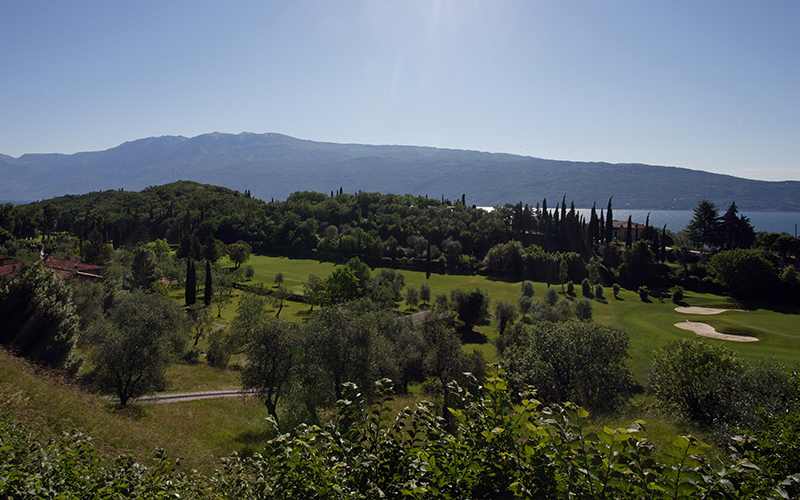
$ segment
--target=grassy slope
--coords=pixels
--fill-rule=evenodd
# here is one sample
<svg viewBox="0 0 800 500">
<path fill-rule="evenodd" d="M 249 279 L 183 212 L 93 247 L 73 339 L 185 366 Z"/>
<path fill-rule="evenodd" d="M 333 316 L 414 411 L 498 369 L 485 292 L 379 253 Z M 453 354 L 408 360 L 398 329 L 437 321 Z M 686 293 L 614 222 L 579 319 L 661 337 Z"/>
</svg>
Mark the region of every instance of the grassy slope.
<svg viewBox="0 0 800 500">
<path fill-rule="evenodd" d="M 137 405 L 123 413 L 92 395 L 35 372 L 21 361 L 0 350 L 0 413 L 31 426 L 33 431 L 46 439 L 75 428 L 91 434 L 101 449 L 113 454 L 128 453 L 146 460 L 156 446 L 167 448 L 172 456 L 186 457 L 188 466 L 204 470 L 214 468 L 217 457 L 235 451 L 256 451 L 265 437 L 267 412 L 261 403 L 235 398 L 218 399 L 159 405 Z M 644 304 L 634 292 L 623 290 L 617 300 L 607 289 L 607 301 L 594 301 L 594 316 L 599 322 L 618 326 L 630 334 L 631 365 L 638 380 L 644 383 L 652 351 L 676 338 L 693 338 L 691 333 L 673 327 L 674 323 L 687 320 L 708 322 L 722 332 L 756 334 L 762 341 L 755 343 L 723 342 L 749 360 L 772 356 L 790 367 L 800 362 L 800 334 L 796 315 L 760 310 L 753 312 L 728 312 L 714 316 L 681 315 L 675 312 L 673 303 L 653 301 Z M 407 286 L 419 287 L 424 281 L 430 285 L 433 297 L 454 288 L 471 289 L 480 287 L 488 292 L 493 301 L 504 300 L 515 303 L 519 292 L 519 284 L 492 280 L 479 276 L 452 276 L 432 275 L 427 281 L 424 273 L 404 271 Z M 312 273 L 325 278 L 333 268 L 333 264 L 313 261 L 253 255 L 249 263 L 256 269 L 255 280 L 271 286 L 277 272 L 284 273 L 286 286 L 296 291 L 302 290 L 302 282 Z M 232 370 L 220 371 L 201 363 L 196 365 L 174 365 L 169 371 L 170 391 L 222 389 L 239 386 L 238 373 Z M 624 415 L 608 423 L 622 426 L 639 417 L 648 419 L 651 439 L 667 442 L 688 429 L 656 417 L 640 415 Z M 734 307 L 727 298 L 703 294 L 689 294 L 685 299 L 689 305 L 726 308 Z M 308 306 L 290 301 L 284 308 L 280 318 L 301 319 Z M 480 348 L 490 362 L 496 360 L 496 351 L 491 343 L 466 345 L 464 349 Z M 234 319 L 236 307 L 236 300 L 223 310 L 221 323 Z M 496 331 L 490 324 L 477 328 L 491 340 Z M 536 282 L 536 299 L 543 297 L 545 284 Z M 182 302 L 183 292 L 175 289 L 171 294 Z M 399 406 L 414 401 L 398 401 Z"/>
<path fill-rule="evenodd" d="M 708 339 L 707 342 L 719 342 L 736 351 L 744 358 L 751 361 L 772 357 L 790 367 L 800 363 L 800 332 L 798 316 L 761 309 L 751 312 L 732 311 L 712 316 L 687 315 L 676 313 L 674 304 L 667 300 L 663 302 L 654 299 L 644 304 L 634 291 L 622 290 L 616 300 L 610 289 L 605 289 L 605 301 L 593 300 L 595 319 L 602 323 L 619 327 L 629 334 L 631 341 L 630 349 L 631 365 L 638 381 L 644 383 L 653 351 L 670 341 L 681 338 L 696 338 L 692 333 L 673 327 L 675 323 L 686 320 L 706 322 L 725 333 L 745 333 L 762 339 L 755 343 L 739 343 Z M 424 272 L 402 271 L 407 286 L 418 287 L 426 281 L 430 287 L 432 297 L 455 288 L 472 289 L 479 287 L 487 291 L 493 302 L 503 300 L 516 304 L 520 284 L 478 276 L 431 275 L 427 280 Z M 325 278 L 333 268 L 333 264 L 307 260 L 257 255 L 247 263 L 256 269 L 255 280 L 271 286 L 276 272 L 284 273 L 286 286 L 296 291 L 302 291 L 302 282 L 312 273 Z M 722 308 L 736 308 L 730 299 L 716 295 L 688 293 L 684 301 L 689 305 Z M 300 317 L 309 307 L 299 303 L 287 303 L 280 318 L 293 319 Z M 466 344 L 465 349 L 479 348 L 490 362 L 498 360 L 494 347 L 490 342 L 483 344 Z M 491 341 L 497 334 L 493 325 L 482 325 L 476 329 Z M 536 299 L 541 299 L 546 288 L 545 283 L 535 283 Z M 235 314 L 235 305 L 231 304 L 223 315 L 224 319 L 232 319 Z M 404 303 L 398 308 L 402 311 L 409 311 Z"/>
</svg>

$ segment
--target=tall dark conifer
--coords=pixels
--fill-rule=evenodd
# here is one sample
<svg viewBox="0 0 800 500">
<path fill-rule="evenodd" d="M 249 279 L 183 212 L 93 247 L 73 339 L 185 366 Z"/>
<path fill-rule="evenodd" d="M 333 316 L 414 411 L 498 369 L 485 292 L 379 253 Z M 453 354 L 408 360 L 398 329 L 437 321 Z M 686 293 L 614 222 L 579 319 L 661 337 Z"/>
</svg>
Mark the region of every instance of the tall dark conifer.
<svg viewBox="0 0 800 500">
<path fill-rule="evenodd" d="M 196 303 L 196 274 L 194 265 L 190 256 L 187 260 L 187 268 L 185 297 L 185 301 L 186 305 L 192 305 Z"/>
<path fill-rule="evenodd" d="M 206 259 L 206 272 L 204 294 L 204 304 L 207 308 L 210 305 L 213 294 L 213 290 L 212 275 L 210 261 Z"/>
<path fill-rule="evenodd" d="M 630 248 L 632 244 L 632 220 L 630 214 L 627 223 L 626 243 L 626 248 Z"/>
<path fill-rule="evenodd" d="M 613 228 L 612 201 L 613 195 L 608 202 L 606 213 L 606 226 L 605 230 L 606 234 L 605 237 L 607 243 L 611 243 L 613 239 Z"/>
</svg>

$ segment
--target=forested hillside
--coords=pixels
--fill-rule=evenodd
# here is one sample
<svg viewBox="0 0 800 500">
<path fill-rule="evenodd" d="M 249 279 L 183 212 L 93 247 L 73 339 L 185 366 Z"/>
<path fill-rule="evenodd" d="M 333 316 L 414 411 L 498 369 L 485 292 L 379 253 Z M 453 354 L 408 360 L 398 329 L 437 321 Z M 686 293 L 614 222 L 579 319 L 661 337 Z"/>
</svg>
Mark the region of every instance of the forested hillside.
<svg viewBox="0 0 800 500">
<path fill-rule="evenodd" d="M 231 134 L 213 133 L 190 138 L 168 136 L 135 140 L 105 151 L 72 154 L 29 154 L 16 158 L 0 155 L 0 200 L 38 199 L 112 189 L 141 190 L 147 187 L 185 180 L 230 187 L 265 200 L 285 199 L 293 192 L 304 190 L 327 193 L 340 187 L 347 193 L 366 192 L 396 193 L 437 198 L 458 198 L 465 193 L 469 205 L 490 206 L 521 202 L 530 204 L 567 193 L 579 208 L 586 208 L 613 197 L 620 208 L 690 210 L 703 198 L 722 206 L 734 201 L 745 211 L 800 211 L 800 181 L 773 182 L 759 181 L 674 167 L 552 160 L 506 154 L 407 146 L 378 146 L 326 143 L 302 140 L 279 134 Z"/>
</svg>

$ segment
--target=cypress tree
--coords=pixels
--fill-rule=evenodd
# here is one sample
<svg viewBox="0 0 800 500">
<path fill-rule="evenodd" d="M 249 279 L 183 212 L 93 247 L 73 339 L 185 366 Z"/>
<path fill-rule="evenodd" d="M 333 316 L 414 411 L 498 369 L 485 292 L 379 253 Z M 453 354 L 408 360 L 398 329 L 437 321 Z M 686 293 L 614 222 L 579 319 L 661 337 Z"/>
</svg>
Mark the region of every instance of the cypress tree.
<svg viewBox="0 0 800 500">
<path fill-rule="evenodd" d="M 632 223 L 631 216 L 629 216 L 627 223 L 626 246 L 626 248 L 630 248 L 632 244 Z"/>
<path fill-rule="evenodd" d="M 207 258 L 206 263 L 206 273 L 204 295 L 204 304 L 207 308 L 210 305 L 213 294 L 213 288 L 211 268 L 210 262 Z"/>
<path fill-rule="evenodd" d="M 613 195 L 608 202 L 606 213 L 606 242 L 610 244 L 613 239 L 613 224 L 612 205 L 612 201 Z"/>
<path fill-rule="evenodd" d="M 186 305 L 192 305 L 196 303 L 196 275 L 194 265 L 190 256 L 187 260 L 187 273 L 186 280 L 185 301 Z"/>
<path fill-rule="evenodd" d="M 661 247 L 660 256 L 660 260 L 662 264 L 665 262 L 666 256 L 666 228 L 667 224 L 665 224 L 662 230 Z"/>
<path fill-rule="evenodd" d="M 426 279 L 429 279 L 431 274 L 431 247 L 430 240 L 428 240 L 427 245 L 426 271 Z"/>
</svg>

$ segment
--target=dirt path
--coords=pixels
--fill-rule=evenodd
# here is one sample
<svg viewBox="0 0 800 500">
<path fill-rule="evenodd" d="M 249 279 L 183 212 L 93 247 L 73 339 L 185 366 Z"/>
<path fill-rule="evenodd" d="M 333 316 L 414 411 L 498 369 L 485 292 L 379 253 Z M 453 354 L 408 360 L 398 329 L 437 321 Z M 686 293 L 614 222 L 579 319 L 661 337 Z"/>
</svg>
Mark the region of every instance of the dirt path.
<svg viewBox="0 0 800 500">
<path fill-rule="evenodd" d="M 243 396 L 247 394 L 238 389 L 231 390 L 200 391 L 192 392 L 167 393 L 138 397 L 135 402 L 142 404 L 150 404 L 169 403 L 207 399 Z"/>
<path fill-rule="evenodd" d="M 734 335 L 717 332 L 715 328 L 705 323 L 699 322 L 690 322 L 688 321 L 676 323 L 673 325 L 680 329 L 692 331 L 696 334 L 704 337 L 737 342 L 757 342 L 759 339 L 755 337 L 742 335 Z"/>
</svg>

